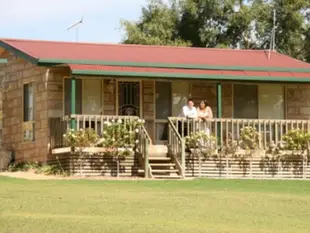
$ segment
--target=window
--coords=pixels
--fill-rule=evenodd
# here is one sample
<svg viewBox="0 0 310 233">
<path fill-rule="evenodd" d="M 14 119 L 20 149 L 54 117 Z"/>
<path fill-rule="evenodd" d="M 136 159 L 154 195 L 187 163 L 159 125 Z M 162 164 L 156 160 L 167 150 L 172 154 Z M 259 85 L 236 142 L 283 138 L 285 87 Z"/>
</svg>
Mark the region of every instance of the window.
<svg viewBox="0 0 310 233">
<path fill-rule="evenodd" d="M 83 99 L 82 97 L 83 107 L 83 114 L 94 115 L 99 115 L 103 112 L 101 111 L 102 101 L 102 97 L 101 93 L 102 91 L 101 89 L 102 81 L 98 79 L 86 79 L 84 80 L 83 81 L 83 89 L 82 93 Z"/>
<path fill-rule="evenodd" d="M 71 111 L 71 79 L 67 79 L 66 77 L 65 82 L 65 110 L 65 115 L 70 115 Z M 76 114 L 81 114 L 82 112 L 82 84 L 81 79 L 76 79 Z"/>
<path fill-rule="evenodd" d="M 234 118 L 249 119 L 254 119 L 258 118 L 258 89 L 257 85 L 252 85 L 234 84 L 233 94 L 234 102 Z"/>
<path fill-rule="evenodd" d="M 35 116 L 34 111 L 34 87 L 33 83 L 27 83 L 29 84 L 24 84 L 23 89 L 23 104 L 24 108 L 23 115 L 23 133 L 24 141 L 34 141 L 34 120 Z"/>
<path fill-rule="evenodd" d="M 172 84 L 172 115 L 175 116 L 179 116 L 179 115 L 181 112 L 183 106 L 187 104 L 187 101 L 190 96 L 190 87 L 188 82 L 178 81 L 173 81 Z"/>
<path fill-rule="evenodd" d="M 257 118 L 262 119 L 284 119 L 284 88 L 282 85 L 268 84 L 252 85 L 234 84 L 234 92 L 233 96 L 234 100 L 234 118 L 255 119 Z"/>
<path fill-rule="evenodd" d="M 172 107 L 171 98 L 171 83 L 169 82 L 156 82 L 155 91 L 156 89 L 156 98 L 155 102 L 156 114 L 156 142 L 167 141 L 168 139 L 168 127 L 167 118 L 171 116 Z"/>
<path fill-rule="evenodd" d="M 259 118 L 262 119 L 284 119 L 284 88 L 282 85 L 278 85 L 262 84 L 264 85 L 259 85 Z"/>
</svg>

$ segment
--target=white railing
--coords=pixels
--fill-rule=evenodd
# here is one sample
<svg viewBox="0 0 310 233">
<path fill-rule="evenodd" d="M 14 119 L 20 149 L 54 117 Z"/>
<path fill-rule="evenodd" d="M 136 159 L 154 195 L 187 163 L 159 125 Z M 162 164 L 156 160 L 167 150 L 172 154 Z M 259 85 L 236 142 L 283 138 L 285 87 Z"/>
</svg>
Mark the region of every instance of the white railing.
<svg viewBox="0 0 310 233">
<path fill-rule="evenodd" d="M 205 121 L 194 119 L 183 118 L 175 117 L 169 117 L 170 122 L 174 125 L 178 132 L 181 137 L 183 138 L 196 132 L 203 131 L 208 132 L 215 137 L 217 141 L 217 145 L 226 145 L 232 140 L 239 140 L 240 136 L 241 129 L 245 127 L 251 127 L 255 128 L 260 135 L 259 145 L 259 149 L 268 149 L 270 145 L 275 144 L 279 144 L 282 140 L 283 136 L 289 131 L 293 129 L 300 129 L 305 131 L 310 132 L 310 120 L 279 120 L 271 119 L 273 120 L 255 119 L 234 119 L 216 118 Z"/>
</svg>

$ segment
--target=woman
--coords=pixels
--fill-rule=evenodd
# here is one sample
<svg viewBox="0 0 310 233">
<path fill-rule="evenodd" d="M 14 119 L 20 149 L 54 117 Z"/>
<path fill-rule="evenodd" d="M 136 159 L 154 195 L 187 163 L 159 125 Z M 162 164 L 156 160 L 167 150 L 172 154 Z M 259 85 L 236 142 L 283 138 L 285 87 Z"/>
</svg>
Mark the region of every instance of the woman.
<svg viewBox="0 0 310 233">
<path fill-rule="evenodd" d="M 197 112 L 198 118 L 204 121 L 206 121 L 213 118 L 213 115 L 212 110 L 207 101 L 203 100 L 202 102 L 201 100 L 199 107 L 197 108 Z M 205 133 L 209 136 L 210 134 L 210 130 L 208 126 L 208 125 L 205 124 L 207 123 L 203 123 Z"/>
</svg>

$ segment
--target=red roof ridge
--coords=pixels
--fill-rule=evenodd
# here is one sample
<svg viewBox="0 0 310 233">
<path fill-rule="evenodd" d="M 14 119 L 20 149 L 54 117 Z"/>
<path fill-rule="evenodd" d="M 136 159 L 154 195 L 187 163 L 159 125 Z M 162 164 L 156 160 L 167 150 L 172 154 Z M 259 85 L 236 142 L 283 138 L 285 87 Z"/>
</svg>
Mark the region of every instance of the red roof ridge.
<svg viewBox="0 0 310 233">
<path fill-rule="evenodd" d="M 177 46 L 167 45 L 154 45 L 132 44 L 123 44 L 111 43 L 89 42 L 83 42 L 61 41 L 44 40 L 28 39 L 6 38 L 0 38 L 0 41 L 9 42 L 15 42 L 13 41 L 22 42 L 32 42 L 59 44 L 66 44 L 85 45 L 106 46 L 130 47 L 135 48 L 143 47 L 144 48 L 169 48 L 173 49 L 200 50 L 218 51 L 233 52 L 258 52 L 260 53 L 269 51 L 270 50 L 256 49 L 242 49 L 222 48 L 218 48 L 196 47 Z"/>
</svg>

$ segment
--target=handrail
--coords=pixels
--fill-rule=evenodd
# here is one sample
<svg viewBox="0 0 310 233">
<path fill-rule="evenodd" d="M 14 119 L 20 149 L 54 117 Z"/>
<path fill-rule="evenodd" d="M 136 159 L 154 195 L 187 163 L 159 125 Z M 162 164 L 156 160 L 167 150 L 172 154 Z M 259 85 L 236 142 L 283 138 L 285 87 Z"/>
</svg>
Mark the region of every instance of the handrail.
<svg viewBox="0 0 310 233">
<path fill-rule="evenodd" d="M 181 174 L 184 179 L 185 177 L 186 166 L 185 161 L 185 142 L 184 140 L 179 133 L 171 120 L 168 117 L 168 124 L 169 130 L 168 135 L 168 147 L 170 151 L 172 158 L 176 164 L 177 168 L 179 169 Z M 179 157 L 180 155 L 180 159 Z"/>
<path fill-rule="evenodd" d="M 143 158 L 144 162 L 144 174 L 145 178 L 152 178 L 152 175 L 150 170 L 149 159 L 149 145 L 153 144 L 152 143 L 151 139 L 144 125 L 143 124 L 140 128 L 140 132 L 139 137 L 140 135 L 139 142 L 139 146 L 138 144 L 139 150 Z"/>
<path fill-rule="evenodd" d="M 149 141 L 150 145 L 153 145 L 151 137 L 150 138 L 149 134 L 146 129 L 144 125 L 142 127 L 143 132 Z"/>
</svg>

